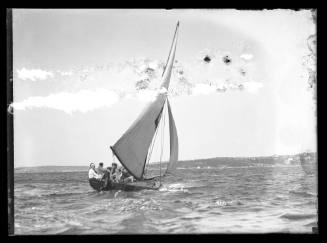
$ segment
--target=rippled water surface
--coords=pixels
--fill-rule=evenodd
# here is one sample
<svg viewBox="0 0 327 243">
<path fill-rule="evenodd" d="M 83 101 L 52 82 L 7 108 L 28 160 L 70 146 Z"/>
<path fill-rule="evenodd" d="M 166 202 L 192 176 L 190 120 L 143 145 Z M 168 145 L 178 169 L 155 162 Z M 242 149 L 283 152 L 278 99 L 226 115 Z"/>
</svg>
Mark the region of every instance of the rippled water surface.
<svg viewBox="0 0 327 243">
<path fill-rule="evenodd" d="M 152 191 L 146 190 L 138 192 L 113 191 L 97 193 L 90 188 L 87 178 L 87 171 L 75 172 L 33 173 L 15 173 L 15 234 L 100 234 L 153 233 L 213 233 L 274 232 L 312 232 L 312 227 L 317 226 L 317 181 L 316 174 L 306 174 L 300 165 L 240 166 L 207 166 L 202 163 L 194 163 L 177 169 L 177 175 L 165 178 L 163 182 L 163 187 L 158 191 Z"/>
</svg>

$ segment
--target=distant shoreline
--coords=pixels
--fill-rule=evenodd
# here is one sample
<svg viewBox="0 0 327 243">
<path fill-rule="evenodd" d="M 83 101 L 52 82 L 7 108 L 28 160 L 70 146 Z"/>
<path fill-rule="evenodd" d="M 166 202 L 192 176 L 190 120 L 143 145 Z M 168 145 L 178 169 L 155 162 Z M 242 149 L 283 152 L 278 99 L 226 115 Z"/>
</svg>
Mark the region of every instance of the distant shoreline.
<svg viewBox="0 0 327 243">
<path fill-rule="evenodd" d="M 300 157 L 303 153 L 293 155 L 278 155 L 268 156 L 246 157 L 220 157 L 205 159 L 183 160 L 178 161 L 179 164 L 183 164 L 195 162 L 202 163 L 211 163 L 215 164 L 226 163 L 234 163 L 232 162 L 241 163 L 260 163 L 265 164 L 278 163 L 282 163 L 288 160 L 292 162 L 298 162 Z M 64 172 L 85 171 L 89 168 L 88 163 L 87 165 L 61 166 L 62 165 L 57 166 L 53 165 L 39 166 L 30 166 L 18 167 L 14 168 L 14 173 L 35 172 Z M 153 162 L 148 165 L 155 167 L 159 165 L 159 162 Z M 309 155 L 315 158 L 317 153 L 312 151 Z M 168 163 L 165 160 L 162 164 Z"/>
</svg>

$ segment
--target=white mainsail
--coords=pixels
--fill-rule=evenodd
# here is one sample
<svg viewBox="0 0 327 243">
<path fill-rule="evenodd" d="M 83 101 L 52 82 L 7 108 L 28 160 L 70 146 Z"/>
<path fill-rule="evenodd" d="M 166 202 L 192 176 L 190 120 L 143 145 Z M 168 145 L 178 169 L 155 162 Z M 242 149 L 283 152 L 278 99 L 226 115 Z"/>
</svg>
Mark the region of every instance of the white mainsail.
<svg viewBox="0 0 327 243">
<path fill-rule="evenodd" d="M 147 158 L 149 148 L 159 123 L 165 102 L 167 98 L 167 93 L 169 86 L 171 74 L 175 56 L 179 23 L 177 24 L 173 40 L 168 59 L 162 77 L 162 84 L 160 88 L 165 90 L 165 92 L 160 92 L 153 103 L 147 106 L 136 120 L 122 136 L 111 148 L 114 154 L 128 171 L 130 173 L 137 179 L 142 179 Z M 177 161 L 178 157 L 178 143 L 177 132 L 169 104 L 168 105 L 170 133 L 170 158 L 169 167 L 173 167 L 174 161 Z"/>
</svg>

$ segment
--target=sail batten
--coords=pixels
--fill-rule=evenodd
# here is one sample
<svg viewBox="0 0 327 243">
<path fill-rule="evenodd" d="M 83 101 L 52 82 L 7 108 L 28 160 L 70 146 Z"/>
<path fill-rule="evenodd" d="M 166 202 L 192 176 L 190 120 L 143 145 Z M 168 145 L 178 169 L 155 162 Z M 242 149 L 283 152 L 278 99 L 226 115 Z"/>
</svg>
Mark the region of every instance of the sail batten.
<svg viewBox="0 0 327 243">
<path fill-rule="evenodd" d="M 160 121 L 164 105 L 167 98 L 167 93 L 159 93 L 154 101 L 148 105 L 136 120 L 115 144 L 111 148 L 114 154 L 125 168 L 137 179 L 142 179 L 146 162 L 147 161 L 148 151 L 157 128 Z M 160 88 L 164 88 L 168 90 L 175 55 L 179 24 L 177 24 L 171 48 L 162 79 L 162 84 Z"/>
</svg>

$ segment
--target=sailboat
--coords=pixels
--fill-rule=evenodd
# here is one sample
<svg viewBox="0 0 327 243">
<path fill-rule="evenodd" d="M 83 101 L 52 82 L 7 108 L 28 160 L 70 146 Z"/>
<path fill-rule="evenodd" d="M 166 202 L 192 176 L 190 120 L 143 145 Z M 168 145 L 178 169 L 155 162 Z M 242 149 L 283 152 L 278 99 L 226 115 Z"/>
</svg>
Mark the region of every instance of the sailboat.
<svg viewBox="0 0 327 243">
<path fill-rule="evenodd" d="M 117 190 L 115 189 L 126 190 L 159 189 L 161 185 L 161 178 L 174 171 L 178 158 L 178 139 L 176 127 L 172 113 L 171 106 L 168 100 L 167 94 L 169 87 L 172 70 L 174 62 L 176 49 L 179 25 L 178 21 L 168 57 L 162 76 L 162 81 L 159 92 L 154 101 L 149 104 L 148 105 L 134 122 L 112 147 L 110 146 L 114 158 L 116 157 L 122 165 L 136 180 L 135 182 L 123 183 L 115 183 L 113 182 L 108 190 Z M 166 110 L 169 118 L 169 125 L 170 149 L 169 160 L 165 172 L 161 174 L 161 166 L 162 152 L 160 158 L 160 175 L 153 177 L 145 177 L 145 168 L 149 163 L 153 147 L 159 128 L 159 124 L 164 121 L 166 114 Z"/>
<path fill-rule="evenodd" d="M 316 172 L 317 174 L 318 169 L 317 165 L 316 156 L 314 153 L 304 152 L 305 153 L 301 153 L 299 156 L 301 166 L 304 172 L 309 175 L 314 175 Z"/>
</svg>

